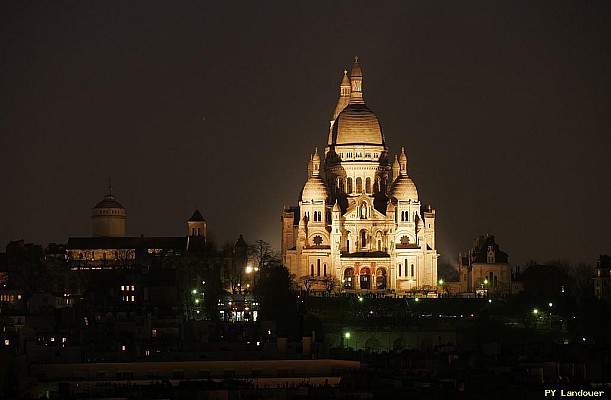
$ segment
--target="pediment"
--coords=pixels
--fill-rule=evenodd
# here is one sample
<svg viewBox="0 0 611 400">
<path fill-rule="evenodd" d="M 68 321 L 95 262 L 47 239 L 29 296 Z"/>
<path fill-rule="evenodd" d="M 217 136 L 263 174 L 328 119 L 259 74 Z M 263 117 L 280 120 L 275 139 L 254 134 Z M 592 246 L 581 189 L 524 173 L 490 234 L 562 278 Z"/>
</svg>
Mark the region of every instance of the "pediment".
<svg viewBox="0 0 611 400">
<path fill-rule="evenodd" d="M 373 199 L 365 194 L 361 194 L 361 195 L 355 198 L 349 200 L 349 205 L 346 211 L 343 216 L 345 220 L 361 220 L 365 219 L 372 220 L 385 220 L 386 216 L 375 209 Z"/>
</svg>

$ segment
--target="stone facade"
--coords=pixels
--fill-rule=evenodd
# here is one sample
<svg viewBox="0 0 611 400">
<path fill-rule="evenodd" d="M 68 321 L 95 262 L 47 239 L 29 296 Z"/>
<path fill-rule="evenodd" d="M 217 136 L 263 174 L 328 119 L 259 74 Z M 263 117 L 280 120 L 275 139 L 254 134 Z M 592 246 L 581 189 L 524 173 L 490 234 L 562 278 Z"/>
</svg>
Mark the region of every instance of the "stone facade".
<svg viewBox="0 0 611 400">
<path fill-rule="evenodd" d="M 363 76 L 357 59 L 348 78 L 346 70 L 340 86 L 340 97 L 331 124 L 323 163 L 317 150 L 311 155 L 308 167 L 308 177 L 301 194 L 298 206 L 285 206 L 282 216 L 282 252 L 283 262 L 302 284 L 323 284 L 335 281 L 347 290 L 386 290 L 405 291 L 422 289 L 428 291 L 437 286 L 437 254 L 435 242 L 435 209 L 420 202 L 415 184 L 408 174 L 406 154 L 403 148 L 391 165 L 387 146 L 377 117 L 364 103 L 362 89 Z"/>
<path fill-rule="evenodd" d="M 474 293 L 479 296 L 483 297 L 491 295 L 504 297 L 512 294 L 512 268 L 508 261 L 508 253 L 502 252 L 493 235 L 486 235 L 475 238 L 473 247 L 467 252 L 459 254 L 458 262 L 459 264 L 459 289 L 460 293 Z"/>
</svg>

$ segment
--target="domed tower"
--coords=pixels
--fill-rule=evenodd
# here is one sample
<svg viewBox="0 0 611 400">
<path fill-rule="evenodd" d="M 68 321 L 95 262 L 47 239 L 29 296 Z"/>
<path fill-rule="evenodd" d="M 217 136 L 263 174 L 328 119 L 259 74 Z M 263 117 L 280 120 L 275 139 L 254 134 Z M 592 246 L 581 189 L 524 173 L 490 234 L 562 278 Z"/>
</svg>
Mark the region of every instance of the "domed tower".
<svg viewBox="0 0 611 400">
<path fill-rule="evenodd" d="M 99 202 L 95 206 L 92 210 L 92 232 L 94 237 L 125 237 L 126 231 L 126 209 L 118 202 L 117 202 L 112 194 L 112 188 L 109 183 L 109 193 Z"/>
<path fill-rule="evenodd" d="M 416 185 L 407 173 L 407 158 L 404 148 L 402 148 L 398 161 L 395 157 L 395 165 L 398 165 L 398 174 L 394 180 L 389 194 L 394 205 L 395 205 L 397 224 L 396 234 L 398 243 L 402 243 L 402 245 L 413 244 L 417 243 L 417 237 L 415 228 L 419 218 L 420 206 Z"/>
<path fill-rule="evenodd" d="M 328 236 L 325 227 L 327 223 L 327 203 L 329 196 L 328 188 L 320 177 L 320 165 L 321 161 L 316 148 L 315 151 L 312 155 L 308 167 L 308 179 L 305 184 L 301 194 L 301 200 L 299 204 L 301 213 L 300 218 L 305 221 L 307 236 L 306 243 L 314 243 L 318 245 L 324 243 L 328 246 Z"/>
<path fill-rule="evenodd" d="M 337 199 L 344 212 L 350 206 L 351 200 L 363 194 L 376 197 L 380 195 L 385 196 L 390 168 L 387 158 L 388 151 L 379 121 L 376 116 L 366 105 L 363 98 L 363 76 L 357 57 L 350 75 L 350 91 L 344 90 L 345 82 L 342 80 L 340 99 L 336 108 L 336 117 L 332 122 L 328 143 L 325 152 L 325 175 L 327 184 L 331 190 L 331 200 L 334 204 Z M 380 203 L 384 207 L 387 199 L 383 199 Z M 350 97 L 346 105 L 344 106 L 348 93 Z M 337 109 L 343 108 L 337 115 Z"/>
</svg>

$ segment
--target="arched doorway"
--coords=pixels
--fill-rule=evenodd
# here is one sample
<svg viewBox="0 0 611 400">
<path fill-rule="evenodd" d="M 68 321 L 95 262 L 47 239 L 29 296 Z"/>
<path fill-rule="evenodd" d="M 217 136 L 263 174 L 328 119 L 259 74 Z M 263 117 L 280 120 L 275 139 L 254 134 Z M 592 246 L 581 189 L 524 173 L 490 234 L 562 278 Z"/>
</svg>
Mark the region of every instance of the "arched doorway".
<svg viewBox="0 0 611 400">
<path fill-rule="evenodd" d="M 386 270 L 383 268 L 378 268 L 376 272 L 376 288 L 381 290 L 382 289 L 386 289 L 387 285 L 386 278 Z"/>
<path fill-rule="evenodd" d="M 360 289 L 371 289 L 371 272 L 369 268 L 362 268 L 360 271 Z"/>
<path fill-rule="evenodd" d="M 343 282 L 343 287 L 346 289 L 354 289 L 354 283 L 353 278 L 354 272 L 353 268 L 348 268 L 344 271 Z"/>
</svg>

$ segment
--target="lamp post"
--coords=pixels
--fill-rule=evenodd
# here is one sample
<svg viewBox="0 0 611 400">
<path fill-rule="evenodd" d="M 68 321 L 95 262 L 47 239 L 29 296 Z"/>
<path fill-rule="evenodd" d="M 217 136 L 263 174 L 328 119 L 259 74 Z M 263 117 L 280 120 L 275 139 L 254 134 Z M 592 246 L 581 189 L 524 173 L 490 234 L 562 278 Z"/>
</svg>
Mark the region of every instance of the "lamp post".
<svg viewBox="0 0 611 400">
<path fill-rule="evenodd" d="M 252 275 L 252 284 L 253 290 L 256 286 L 256 274 L 259 270 L 259 268 L 257 267 L 253 267 L 249 264 L 246 268 L 245 271 L 248 277 L 249 282 L 250 281 Z"/>
<path fill-rule="evenodd" d="M 551 302 L 548 303 L 549 311 L 549 326 L 551 329 L 552 325 L 552 311 L 553 303 Z"/>
</svg>

